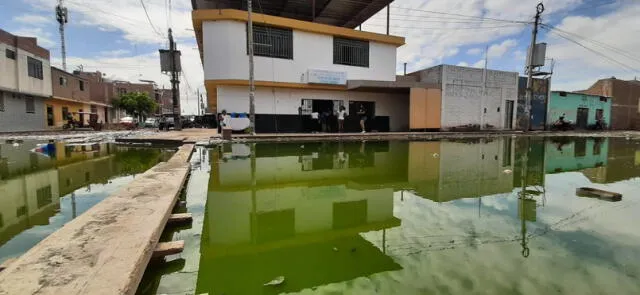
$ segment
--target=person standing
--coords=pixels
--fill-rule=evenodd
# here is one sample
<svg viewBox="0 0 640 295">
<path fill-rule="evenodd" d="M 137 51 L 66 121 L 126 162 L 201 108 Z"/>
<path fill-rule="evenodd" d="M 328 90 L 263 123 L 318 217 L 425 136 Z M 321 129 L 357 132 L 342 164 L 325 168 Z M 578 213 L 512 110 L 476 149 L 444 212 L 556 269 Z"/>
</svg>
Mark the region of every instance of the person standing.
<svg viewBox="0 0 640 295">
<path fill-rule="evenodd" d="M 360 126 L 362 130 L 361 133 L 365 133 L 365 123 L 367 119 L 366 112 L 366 108 L 365 110 L 364 105 L 361 104 L 359 109 L 357 113 L 360 118 Z"/>
<path fill-rule="evenodd" d="M 338 131 L 340 132 L 344 132 L 344 122 L 346 114 L 346 109 L 344 106 L 340 106 L 339 109 L 337 116 L 338 114 Z"/>
</svg>

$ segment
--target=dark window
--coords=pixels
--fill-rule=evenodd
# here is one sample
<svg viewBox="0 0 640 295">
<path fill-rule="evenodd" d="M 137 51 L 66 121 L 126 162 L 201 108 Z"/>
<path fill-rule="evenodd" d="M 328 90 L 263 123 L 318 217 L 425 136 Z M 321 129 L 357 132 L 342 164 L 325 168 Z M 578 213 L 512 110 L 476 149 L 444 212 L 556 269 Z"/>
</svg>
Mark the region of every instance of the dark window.
<svg viewBox="0 0 640 295">
<path fill-rule="evenodd" d="M 68 120 L 69 116 L 69 114 L 68 107 L 62 107 L 62 119 L 64 120 Z"/>
<path fill-rule="evenodd" d="M 51 185 L 41 188 L 36 191 L 37 200 L 37 204 L 38 208 L 42 208 L 42 207 L 52 203 L 52 194 Z"/>
<path fill-rule="evenodd" d="M 43 80 L 43 66 L 41 61 L 31 57 L 27 57 L 28 69 L 28 75 L 35 78 Z"/>
<path fill-rule="evenodd" d="M 293 41 L 292 30 L 258 25 L 253 25 L 254 56 L 261 56 L 278 58 L 289 59 L 293 59 Z"/>
<path fill-rule="evenodd" d="M 59 85 L 63 86 L 67 86 L 67 79 L 64 77 L 60 77 L 59 80 Z"/>
<path fill-rule="evenodd" d="M 3 228 L 4 226 L 4 222 L 2 214 L 0 212 L 0 228 Z"/>
<path fill-rule="evenodd" d="M 606 103 L 608 99 L 607 98 L 607 97 L 600 96 L 600 100 L 601 102 L 605 102 Z"/>
<path fill-rule="evenodd" d="M 369 43 L 370 42 L 337 37 L 333 37 L 333 63 L 336 64 L 364 67 L 369 67 Z"/>
<path fill-rule="evenodd" d="M 602 140 L 600 139 L 596 139 L 594 140 L 593 149 L 593 155 L 600 155 L 601 153 L 601 148 Z"/>
<path fill-rule="evenodd" d="M 79 85 L 80 91 L 84 91 L 85 89 L 84 85 L 84 81 L 80 80 L 79 81 Z"/>
<path fill-rule="evenodd" d="M 118 88 L 117 91 L 119 96 L 121 96 L 127 93 L 127 89 L 125 88 Z"/>
<path fill-rule="evenodd" d="M 35 101 L 34 97 L 30 96 L 25 96 L 26 109 L 26 113 L 35 113 Z"/>
<path fill-rule="evenodd" d="M 91 105 L 90 108 L 92 114 L 97 114 L 97 106 L 93 105 Z"/>
<path fill-rule="evenodd" d="M 26 206 L 22 206 L 18 208 L 17 208 L 16 212 L 16 216 L 19 217 L 23 216 L 27 214 L 27 208 Z"/>
<path fill-rule="evenodd" d="M 16 52 L 12 50 L 8 49 L 5 50 L 6 58 L 7 58 L 15 60 L 16 58 Z"/>
<path fill-rule="evenodd" d="M 0 112 L 4 112 L 5 110 L 5 105 L 4 92 L 0 91 Z"/>
<path fill-rule="evenodd" d="M 585 157 L 586 155 L 586 139 L 578 139 L 575 141 L 574 156 L 577 157 Z"/>
<path fill-rule="evenodd" d="M 565 92 L 559 92 L 559 96 L 564 97 L 568 96 L 567 95 L 567 93 Z"/>
</svg>

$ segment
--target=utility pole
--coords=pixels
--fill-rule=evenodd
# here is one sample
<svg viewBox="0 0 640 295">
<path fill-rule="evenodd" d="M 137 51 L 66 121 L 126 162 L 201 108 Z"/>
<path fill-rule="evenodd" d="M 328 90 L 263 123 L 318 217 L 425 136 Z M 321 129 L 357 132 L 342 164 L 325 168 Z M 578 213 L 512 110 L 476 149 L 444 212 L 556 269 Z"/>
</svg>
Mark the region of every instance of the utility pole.
<svg viewBox="0 0 640 295">
<path fill-rule="evenodd" d="M 527 63 L 526 69 L 527 73 L 527 81 L 525 101 L 525 112 L 526 120 L 524 132 L 528 132 L 530 130 L 531 118 L 531 103 L 533 88 L 533 66 L 534 52 L 536 45 L 536 41 L 541 13 L 544 11 L 544 5 L 540 2 L 536 7 L 536 12 L 534 25 L 532 33 L 531 45 L 530 45 Z"/>
<path fill-rule="evenodd" d="M 197 88 L 196 91 L 197 92 L 196 97 L 198 107 L 197 110 L 197 114 L 199 117 L 200 113 L 200 106 L 201 108 L 200 101 L 200 97 L 199 88 Z"/>
<path fill-rule="evenodd" d="M 252 5 L 252 0 L 247 0 L 248 22 L 248 44 L 249 66 L 249 103 L 250 123 L 250 127 L 252 134 L 255 134 L 255 92 L 254 69 L 254 45 L 253 38 Z"/>
<path fill-rule="evenodd" d="M 59 29 L 61 41 L 61 51 L 63 71 L 67 71 L 66 56 L 66 50 L 64 32 L 64 26 L 68 21 L 68 12 L 67 8 L 63 4 L 63 0 L 58 0 L 58 4 L 56 7 L 56 19 L 59 24 Z"/>
<path fill-rule="evenodd" d="M 170 48 L 169 48 L 171 80 L 172 92 L 173 113 L 174 119 L 174 130 L 181 130 L 182 125 L 181 122 L 180 102 L 178 93 L 179 89 L 179 81 L 175 55 L 176 53 L 176 45 L 173 38 L 172 34 L 172 30 L 170 27 L 168 30 L 168 35 Z"/>
</svg>

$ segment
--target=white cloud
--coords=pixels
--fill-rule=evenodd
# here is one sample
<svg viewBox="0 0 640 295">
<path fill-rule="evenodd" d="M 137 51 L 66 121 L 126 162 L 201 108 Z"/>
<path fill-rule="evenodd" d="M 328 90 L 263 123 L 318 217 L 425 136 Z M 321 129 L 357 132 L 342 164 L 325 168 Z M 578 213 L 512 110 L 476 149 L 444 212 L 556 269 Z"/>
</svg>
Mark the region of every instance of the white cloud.
<svg viewBox="0 0 640 295">
<path fill-rule="evenodd" d="M 512 39 L 508 39 L 501 42 L 503 43 L 495 44 L 491 45 L 488 50 L 488 54 L 487 54 L 489 58 L 499 58 L 503 56 L 506 52 L 512 48 L 514 48 L 517 44 L 516 40 Z"/>
<path fill-rule="evenodd" d="M 36 26 L 52 24 L 54 23 L 53 14 L 49 17 L 42 15 L 36 14 L 32 14 L 28 13 L 30 14 L 25 14 L 13 17 L 12 20 L 15 22 L 23 24 Z"/>
<path fill-rule="evenodd" d="M 41 28 L 25 27 L 12 32 L 12 34 L 20 36 L 29 37 L 33 37 L 37 38 L 38 45 L 45 48 L 50 48 L 56 45 L 56 44 L 53 40 L 52 34 L 46 31 Z"/>
<path fill-rule="evenodd" d="M 479 60 L 473 64 L 472 63 L 471 67 L 478 68 L 484 68 L 485 64 L 485 60 L 484 59 L 480 59 L 482 60 Z"/>
<path fill-rule="evenodd" d="M 101 56 L 106 57 L 117 57 L 125 55 L 130 53 L 130 51 L 125 49 L 115 49 L 117 50 L 102 51 L 98 54 Z"/>
<path fill-rule="evenodd" d="M 466 51 L 467 55 L 480 55 L 478 54 L 482 53 L 483 49 L 479 48 L 472 48 Z"/>
<path fill-rule="evenodd" d="M 469 64 L 466 62 L 462 61 L 458 63 L 457 66 L 468 67 L 469 67 Z"/>
</svg>

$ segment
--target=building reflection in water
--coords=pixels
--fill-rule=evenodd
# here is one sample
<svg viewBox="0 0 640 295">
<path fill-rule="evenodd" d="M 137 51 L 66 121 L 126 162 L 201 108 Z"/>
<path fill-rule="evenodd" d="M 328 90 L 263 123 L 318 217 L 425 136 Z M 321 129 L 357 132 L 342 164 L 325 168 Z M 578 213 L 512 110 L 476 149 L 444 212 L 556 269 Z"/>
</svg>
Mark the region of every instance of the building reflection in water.
<svg viewBox="0 0 640 295">
<path fill-rule="evenodd" d="M 72 219 L 81 213 L 76 210 L 75 192 L 83 187 L 90 192 L 92 184 L 104 184 L 109 182 L 113 177 L 141 173 L 159 161 L 167 159 L 170 154 L 159 150 L 143 150 L 106 144 L 68 145 L 64 143 L 56 143 L 45 151 L 38 148 L 35 142 L 25 142 L 16 147 L 9 143 L 0 143 L 0 214 L 0 247 L 22 232 L 37 225 L 48 225 L 50 218 L 60 211 L 60 198 L 70 195 Z"/>
<path fill-rule="evenodd" d="M 211 170 L 201 243 L 200 270 L 198 274 L 196 293 L 224 294 L 257 294 L 270 292 L 263 284 L 282 275 L 288 280 L 277 292 L 290 292 L 402 268 L 386 255 L 385 231 L 401 226 L 401 221 L 394 216 L 394 193 L 410 190 L 420 197 L 439 203 L 468 198 L 477 198 L 479 215 L 483 196 L 516 197 L 520 236 L 512 241 L 521 243 L 522 257 L 530 256 L 528 226 L 537 221 L 537 211 L 546 204 L 545 174 L 579 171 L 590 177 L 604 180 L 640 176 L 640 169 L 627 169 L 626 175 L 620 172 L 606 173 L 593 169 L 606 169 L 608 162 L 636 156 L 636 152 L 612 139 L 613 150 L 609 148 L 610 139 L 577 138 L 573 139 L 517 138 L 501 138 L 446 141 L 317 143 L 231 144 L 210 150 Z M 363 232 L 374 232 L 381 237 L 374 242 L 363 239 Z"/>
</svg>

